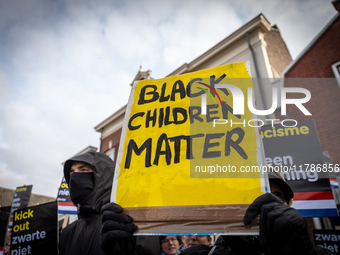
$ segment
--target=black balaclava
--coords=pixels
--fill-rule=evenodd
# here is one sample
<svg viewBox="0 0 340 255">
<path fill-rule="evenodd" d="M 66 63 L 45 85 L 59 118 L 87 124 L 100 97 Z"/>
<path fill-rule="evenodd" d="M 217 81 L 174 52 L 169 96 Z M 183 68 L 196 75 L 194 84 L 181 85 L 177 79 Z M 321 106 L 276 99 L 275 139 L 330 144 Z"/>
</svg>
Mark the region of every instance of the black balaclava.
<svg viewBox="0 0 340 255">
<path fill-rule="evenodd" d="M 69 186 L 70 186 L 70 172 L 72 165 L 76 162 L 84 162 L 92 166 L 93 170 L 94 180 L 94 187 L 92 192 L 79 204 L 77 204 L 78 210 L 78 217 L 83 218 L 88 215 L 95 213 L 96 214 L 100 214 L 102 206 L 110 202 L 110 198 L 112 187 L 115 165 L 111 158 L 104 153 L 100 152 L 86 152 L 86 153 L 78 155 L 74 157 L 67 160 L 64 165 L 64 176 Z M 74 191 L 73 186 L 70 192 Z M 85 174 L 84 172 L 79 174 Z M 86 196 L 82 196 L 83 198 Z"/>
<path fill-rule="evenodd" d="M 69 185 L 70 197 L 74 205 L 80 204 L 83 201 L 91 194 L 94 188 L 94 173 L 92 172 L 82 173 L 74 172 L 70 177 Z"/>
</svg>

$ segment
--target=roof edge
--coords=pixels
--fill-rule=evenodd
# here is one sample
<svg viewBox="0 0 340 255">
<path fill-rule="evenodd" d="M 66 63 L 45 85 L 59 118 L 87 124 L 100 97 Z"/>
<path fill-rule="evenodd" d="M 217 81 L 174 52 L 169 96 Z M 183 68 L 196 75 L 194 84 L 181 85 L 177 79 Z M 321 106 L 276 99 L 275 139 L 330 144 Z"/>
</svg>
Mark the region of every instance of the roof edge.
<svg viewBox="0 0 340 255">
<path fill-rule="evenodd" d="M 255 17 L 240 28 L 235 31 L 231 34 L 202 54 L 189 63 L 185 63 L 181 66 L 166 76 L 181 74 L 185 72 L 189 72 L 204 62 L 208 58 L 210 58 L 216 55 L 223 50 L 228 47 L 237 40 L 241 38 L 247 32 L 252 32 L 255 28 L 260 27 L 266 32 L 270 31 L 270 23 L 264 15 L 261 13 Z"/>
<path fill-rule="evenodd" d="M 101 129 L 109 123 L 115 119 L 123 114 L 125 114 L 126 108 L 127 108 L 127 104 L 121 108 L 109 117 L 93 128 L 98 132 L 101 132 Z"/>
<path fill-rule="evenodd" d="M 285 68 L 281 74 L 281 78 L 285 78 L 286 73 L 294 66 L 307 51 L 311 48 L 322 35 L 328 28 L 336 19 L 340 14 L 338 13 L 332 17 L 330 21 L 326 23 L 326 24 L 307 45 L 291 63 Z"/>
</svg>

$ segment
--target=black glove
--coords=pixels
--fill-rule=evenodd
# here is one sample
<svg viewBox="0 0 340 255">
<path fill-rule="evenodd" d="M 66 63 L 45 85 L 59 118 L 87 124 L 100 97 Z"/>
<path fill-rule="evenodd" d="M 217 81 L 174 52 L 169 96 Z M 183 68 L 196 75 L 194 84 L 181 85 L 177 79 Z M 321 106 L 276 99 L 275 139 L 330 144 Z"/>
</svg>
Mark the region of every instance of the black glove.
<svg viewBox="0 0 340 255">
<path fill-rule="evenodd" d="M 291 255 L 296 254 L 302 255 L 303 254 L 315 254 L 311 240 L 310 240 L 307 228 L 307 224 L 303 217 L 293 208 L 286 205 L 279 199 L 271 193 L 267 193 L 257 198 L 247 209 L 244 219 L 244 224 L 249 225 L 256 216 L 260 213 L 260 244 L 263 250 L 266 255 L 273 254 L 287 254 Z"/>
<path fill-rule="evenodd" d="M 131 223 L 133 219 L 129 215 L 123 214 L 123 208 L 117 204 L 113 203 L 110 203 L 103 206 L 101 210 L 102 214 L 101 240 L 101 245 L 102 249 L 105 254 L 121 254 L 125 255 L 130 254 L 134 254 L 135 250 L 135 240 L 132 234 L 137 230 L 137 226 Z"/>
</svg>

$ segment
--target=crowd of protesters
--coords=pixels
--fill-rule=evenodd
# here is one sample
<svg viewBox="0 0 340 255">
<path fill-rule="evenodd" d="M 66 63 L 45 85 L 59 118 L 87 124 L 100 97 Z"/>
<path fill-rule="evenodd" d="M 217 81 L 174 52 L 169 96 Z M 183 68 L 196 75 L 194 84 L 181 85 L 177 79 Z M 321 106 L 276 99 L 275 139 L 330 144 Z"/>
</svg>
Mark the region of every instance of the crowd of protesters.
<svg viewBox="0 0 340 255">
<path fill-rule="evenodd" d="M 130 216 L 123 213 L 123 208 L 115 203 L 110 203 L 110 196 L 114 170 L 113 161 L 103 153 L 97 152 L 89 152 L 67 160 L 64 166 L 64 175 L 69 187 L 71 199 L 78 209 L 78 215 L 79 219 L 68 226 L 62 231 L 60 239 L 60 254 L 77 254 L 88 255 L 92 254 L 143 255 L 181 255 L 243 254 L 334 254 L 330 251 L 319 247 L 314 247 L 308 234 L 306 221 L 294 208 L 290 207 L 294 195 L 290 187 L 279 174 L 274 171 L 269 176 L 271 192 L 260 196 L 249 206 L 244 217 L 244 224 L 249 225 L 256 217 L 260 216 L 260 231 L 259 236 L 221 236 L 213 244 L 210 236 L 162 236 L 157 240 L 152 236 L 136 236 L 132 234 L 138 230 L 137 226 L 133 224 L 133 220 Z"/>
</svg>

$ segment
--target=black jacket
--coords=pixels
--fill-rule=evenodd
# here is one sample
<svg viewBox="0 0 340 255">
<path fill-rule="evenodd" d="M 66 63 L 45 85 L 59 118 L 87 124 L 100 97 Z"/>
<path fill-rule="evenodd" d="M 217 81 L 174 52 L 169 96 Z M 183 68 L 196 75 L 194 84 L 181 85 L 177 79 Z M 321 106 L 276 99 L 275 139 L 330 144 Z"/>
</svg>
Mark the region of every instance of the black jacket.
<svg viewBox="0 0 340 255">
<path fill-rule="evenodd" d="M 115 166 L 113 161 L 106 155 L 100 152 L 89 152 L 70 159 L 65 162 L 64 167 L 64 175 L 67 182 L 69 184 L 70 174 L 69 175 L 70 169 L 74 161 L 78 161 L 85 162 L 93 166 L 94 174 L 94 189 L 90 195 L 81 203 L 77 205 L 78 215 L 78 219 L 63 230 L 60 239 L 60 255 L 76 255 L 80 254 L 84 255 L 97 254 L 99 255 L 104 254 L 101 249 L 100 242 L 100 231 L 102 223 L 100 211 L 102 206 L 110 201 L 111 191 Z"/>
</svg>

